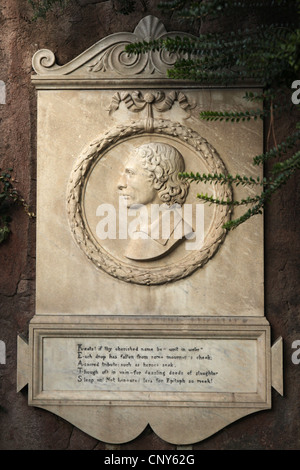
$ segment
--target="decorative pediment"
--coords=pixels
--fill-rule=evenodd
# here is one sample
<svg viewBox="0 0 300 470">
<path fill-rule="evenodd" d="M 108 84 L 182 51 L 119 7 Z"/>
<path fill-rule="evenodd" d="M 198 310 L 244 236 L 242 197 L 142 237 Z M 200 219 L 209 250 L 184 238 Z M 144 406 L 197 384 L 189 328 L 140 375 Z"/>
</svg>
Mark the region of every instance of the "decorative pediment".
<svg viewBox="0 0 300 470">
<path fill-rule="evenodd" d="M 147 16 L 138 23 L 133 33 L 126 32 L 116 33 L 102 39 L 67 64 L 61 66 L 56 63 L 54 52 L 46 49 L 42 49 L 36 52 L 33 58 L 32 64 L 37 76 L 33 76 L 33 82 L 42 77 L 44 78 L 83 79 L 93 80 L 140 78 L 167 78 L 167 70 L 174 65 L 179 56 L 178 54 L 171 54 L 165 51 L 152 51 L 138 55 L 125 53 L 125 45 L 143 41 L 148 41 L 161 38 L 181 36 L 182 37 L 192 37 L 191 35 L 177 32 L 167 32 L 162 22 L 157 18 L 153 16 Z"/>
</svg>

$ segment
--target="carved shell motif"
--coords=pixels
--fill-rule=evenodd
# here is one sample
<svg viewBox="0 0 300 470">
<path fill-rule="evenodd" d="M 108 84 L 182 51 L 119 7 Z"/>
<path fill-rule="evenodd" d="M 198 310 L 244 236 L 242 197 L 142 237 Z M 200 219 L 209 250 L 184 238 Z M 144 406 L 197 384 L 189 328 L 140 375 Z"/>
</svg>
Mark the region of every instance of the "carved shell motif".
<svg viewBox="0 0 300 470">
<path fill-rule="evenodd" d="M 89 72 L 101 72 L 114 71 L 118 74 L 127 76 L 134 75 L 138 75 L 144 72 L 151 74 L 157 73 L 165 75 L 167 69 L 174 65 L 179 56 L 176 54 L 171 54 L 165 51 L 152 51 L 142 54 L 129 54 L 124 51 L 126 44 L 144 41 L 150 41 L 155 39 L 162 38 L 167 35 L 169 37 L 177 35 L 180 33 L 170 33 L 168 34 L 162 22 L 157 18 L 153 16 L 147 16 L 139 22 L 132 35 L 128 36 L 128 40 L 120 42 L 108 48 L 99 55 L 96 61 L 88 65 Z"/>
<path fill-rule="evenodd" d="M 153 77 L 166 78 L 166 71 L 178 60 L 180 56 L 166 51 L 151 51 L 141 54 L 129 54 L 124 50 L 127 44 L 167 37 L 194 37 L 188 34 L 177 32 L 167 32 L 162 22 L 157 18 L 153 16 L 147 16 L 140 21 L 136 27 L 133 33 L 123 32 L 114 34 L 102 39 L 71 61 L 64 65 L 58 65 L 55 60 L 55 56 L 53 52 L 47 49 L 41 49 L 34 54 L 32 61 L 32 65 L 35 72 L 39 75 L 60 77 L 73 75 L 77 77 L 90 79 L 93 76 L 104 78 L 117 77 L 125 78 L 129 77 L 149 76 Z"/>
</svg>

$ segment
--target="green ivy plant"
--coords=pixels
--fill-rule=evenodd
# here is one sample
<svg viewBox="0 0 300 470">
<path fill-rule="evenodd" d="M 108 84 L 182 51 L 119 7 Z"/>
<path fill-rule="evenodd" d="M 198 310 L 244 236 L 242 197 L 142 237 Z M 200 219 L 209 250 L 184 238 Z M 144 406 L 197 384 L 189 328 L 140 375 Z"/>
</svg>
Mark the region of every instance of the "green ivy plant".
<svg viewBox="0 0 300 470">
<path fill-rule="evenodd" d="M 220 28 L 216 32 L 201 34 L 196 39 L 175 37 L 127 45 L 126 52 L 136 54 L 156 50 L 179 54 L 180 58 L 168 72 L 169 78 L 194 80 L 205 85 L 226 85 L 249 83 L 259 85 L 263 92 L 245 93 L 245 100 L 252 103 L 257 103 L 257 110 L 248 110 L 244 112 L 212 111 L 204 111 L 199 114 L 200 119 L 208 121 L 221 121 L 233 123 L 262 119 L 268 124 L 267 141 L 267 151 L 261 155 L 256 156 L 253 161 L 253 165 L 265 165 L 268 161 L 276 160 L 265 178 L 251 178 L 246 175 L 215 175 L 184 172 L 180 176 L 194 183 L 202 182 L 209 184 L 216 182 L 220 184 L 229 183 L 233 186 L 256 186 L 260 190 L 257 196 L 236 200 L 220 200 L 203 193 L 198 194 L 198 198 L 209 204 L 219 204 L 232 206 L 248 206 L 242 216 L 225 224 L 224 229 L 233 229 L 254 215 L 262 213 L 266 204 L 274 193 L 287 183 L 300 167 L 300 153 L 297 149 L 300 136 L 300 123 L 296 124 L 294 132 L 281 143 L 277 143 L 274 121 L 275 116 L 294 110 L 299 114 L 299 105 L 291 103 L 291 84 L 296 79 L 300 69 L 300 31 L 299 27 L 300 7 L 300 0 L 246 0 L 242 1 L 230 0 L 173 0 L 160 3 L 160 8 L 178 18 L 193 22 L 198 21 L 202 22 L 218 20 L 220 25 L 226 16 L 233 18 L 236 24 L 243 24 L 244 18 L 251 18 L 254 11 L 261 21 L 248 21 L 248 27 L 231 31 Z"/>
<path fill-rule="evenodd" d="M 6 240 L 11 232 L 10 227 L 12 206 L 16 204 L 20 204 L 23 208 L 28 216 L 32 218 L 35 216 L 33 212 L 30 212 L 28 204 L 26 203 L 24 199 L 19 193 L 13 184 L 14 180 L 12 176 L 12 168 L 3 171 L 0 167 L 0 244 Z"/>
<path fill-rule="evenodd" d="M 198 198 L 209 204 L 225 204 L 231 206 L 243 206 L 248 207 L 242 216 L 223 225 L 227 230 L 233 229 L 254 215 L 262 213 L 271 196 L 290 180 L 300 166 L 300 156 L 297 146 L 299 142 L 299 122 L 292 134 L 287 136 L 283 142 L 277 143 L 274 121 L 276 115 L 296 109 L 299 114 L 299 105 L 291 103 L 291 84 L 298 77 L 300 68 L 300 31 L 299 27 L 300 7 L 300 0 L 168 0 L 160 3 L 159 7 L 174 18 L 203 23 L 217 21 L 218 29 L 214 32 L 201 34 L 195 39 L 176 37 L 127 45 L 126 52 L 136 54 L 156 50 L 179 53 L 181 58 L 168 72 L 169 78 L 195 80 L 203 84 L 226 85 L 249 83 L 257 84 L 263 89 L 262 93 L 245 93 L 245 101 L 258 104 L 257 110 L 251 109 L 245 112 L 211 111 L 202 111 L 199 116 L 201 120 L 234 123 L 260 119 L 265 120 L 268 126 L 267 137 L 267 151 L 253 159 L 253 165 L 263 165 L 275 162 L 264 178 L 255 180 L 245 175 L 210 175 L 184 172 L 180 176 L 196 183 L 203 182 L 207 184 L 228 182 L 233 186 L 256 186 L 260 190 L 258 196 L 228 201 L 215 199 L 203 193 L 198 194 Z M 70 0 L 28 0 L 33 7 L 35 18 L 44 17 L 56 4 L 64 8 Z M 117 0 L 119 12 L 125 14 L 133 13 L 135 6 L 135 0 Z M 242 24 L 247 17 L 247 27 L 230 31 L 221 25 L 226 18 L 231 18 L 235 24 Z"/>
</svg>

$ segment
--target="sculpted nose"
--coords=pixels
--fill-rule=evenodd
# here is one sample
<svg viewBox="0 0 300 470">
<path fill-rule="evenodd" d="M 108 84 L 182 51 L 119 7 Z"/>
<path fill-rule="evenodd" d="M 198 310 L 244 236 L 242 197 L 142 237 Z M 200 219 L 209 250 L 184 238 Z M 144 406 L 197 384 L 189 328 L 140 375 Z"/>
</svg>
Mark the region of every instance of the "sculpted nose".
<svg viewBox="0 0 300 470">
<path fill-rule="evenodd" d="M 117 186 L 119 190 L 121 190 L 127 187 L 127 185 L 125 175 L 122 175 L 119 181 Z"/>
</svg>

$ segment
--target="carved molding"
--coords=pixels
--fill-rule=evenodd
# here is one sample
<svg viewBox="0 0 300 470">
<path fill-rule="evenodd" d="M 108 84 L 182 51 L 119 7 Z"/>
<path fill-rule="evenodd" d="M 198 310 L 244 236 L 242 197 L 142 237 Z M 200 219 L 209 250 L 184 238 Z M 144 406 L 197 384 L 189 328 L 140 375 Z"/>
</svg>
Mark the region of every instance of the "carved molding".
<svg viewBox="0 0 300 470">
<path fill-rule="evenodd" d="M 76 242 L 88 258 L 96 267 L 112 276 L 124 281 L 145 285 L 156 285 L 174 281 L 184 278 L 207 263 L 215 254 L 226 235 L 223 225 L 230 217 L 230 211 L 227 206 L 215 206 L 212 224 L 202 247 L 199 251 L 191 252 L 179 261 L 167 267 L 140 267 L 124 263 L 107 252 L 101 245 L 96 243 L 90 234 L 83 216 L 84 211 L 83 204 L 83 192 L 85 182 L 91 168 L 104 152 L 112 146 L 134 136 L 143 135 L 147 130 L 147 119 L 132 122 L 128 124 L 118 126 L 110 130 L 91 143 L 82 153 L 72 172 L 67 191 L 67 209 L 70 227 Z M 167 120 L 153 119 L 153 132 L 165 136 L 174 137 L 191 146 L 201 157 L 209 173 L 227 173 L 224 164 L 214 148 L 202 137 L 196 132 L 180 124 Z M 232 199 L 232 192 L 229 185 L 215 184 L 215 196 L 220 199 Z"/>
<path fill-rule="evenodd" d="M 56 63 L 55 56 L 53 52 L 47 49 L 41 49 L 34 54 L 32 61 L 32 65 L 35 72 L 39 75 L 51 76 L 55 77 L 62 76 L 65 78 L 81 77 L 94 79 L 100 76 L 104 78 L 116 77 L 123 78 L 138 77 L 136 78 L 155 77 L 166 78 L 166 71 L 173 66 L 179 56 L 178 54 L 170 54 L 165 51 L 153 51 L 143 54 L 127 54 L 125 51 L 125 45 L 142 41 L 154 40 L 159 38 L 180 36 L 193 37 L 193 36 L 185 33 L 175 32 L 167 32 L 162 22 L 157 18 L 153 16 L 147 16 L 140 21 L 136 27 L 133 33 L 115 33 L 99 41 L 77 57 L 65 65 L 61 66 Z"/>
<path fill-rule="evenodd" d="M 134 112 L 138 112 L 142 110 L 147 106 L 154 107 L 158 112 L 163 112 L 171 109 L 175 101 L 178 101 L 180 107 L 185 110 L 194 109 L 195 104 L 190 103 L 186 95 L 182 92 L 172 91 L 167 94 L 161 91 L 147 92 L 143 95 L 140 91 L 129 92 L 116 92 L 113 96 L 108 110 L 110 114 L 118 109 L 121 102 L 125 102 L 127 109 Z"/>
<path fill-rule="evenodd" d="M 126 91 L 122 92 L 116 92 L 113 96 L 108 110 L 110 115 L 113 112 L 118 110 L 121 102 L 124 102 L 128 110 L 136 113 L 141 111 L 146 108 L 147 112 L 147 119 L 145 127 L 145 130 L 150 133 L 154 131 L 153 123 L 154 124 L 153 110 L 160 112 L 164 112 L 170 110 L 173 106 L 174 102 L 177 101 L 180 107 L 186 111 L 193 109 L 196 106 L 195 103 L 190 103 L 187 97 L 183 92 L 173 91 L 166 93 L 162 91 L 149 91 L 143 94 L 139 91 L 129 92 Z"/>
<path fill-rule="evenodd" d="M 30 324 L 30 346 L 22 342 L 28 356 L 30 348 L 31 363 L 18 362 L 18 376 L 26 377 L 21 385 L 29 384 L 29 404 L 43 408 L 65 419 L 83 431 L 101 441 L 112 443 L 125 443 L 137 437 L 148 424 L 161 439 L 177 445 L 187 445 L 203 440 L 236 420 L 255 412 L 271 408 L 271 383 L 273 371 L 273 362 L 271 358 L 269 325 L 264 317 L 178 317 L 150 316 L 128 316 L 64 315 L 62 320 L 61 315 L 43 315 L 42 319 L 35 315 Z M 182 338 L 211 338 L 216 342 L 225 338 L 246 341 L 257 341 L 257 355 L 248 359 L 257 364 L 257 392 L 239 395 L 243 400 L 237 400 L 237 394 L 230 392 L 227 396 L 219 392 L 215 396 L 218 400 L 208 401 L 207 395 L 190 397 L 186 392 L 173 393 L 170 400 L 165 392 L 161 392 L 160 398 L 149 405 L 154 392 L 147 392 L 146 398 L 140 394 L 138 401 L 132 399 L 132 392 L 122 394 L 117 397 L 110 394 L 106 407 L 104 393 L 98 390 L 96 399 L 83 391 L 70 398 L 61 398 L 61 392 L 53 391 L 49 394 L 43 387 L 43 363 L 45 359 L 43 338 L 51 339 L 76 337 L 85 341 L 90 338 L 136 338 L 144 336 L 158 339 L 171 337 Z M 277 375 L 283 372 L 278 368 Z M 18 346 L 22 343 L 18 337 Z M 109 419 L 110 426 L 106 426 Z"/>
</svg>

